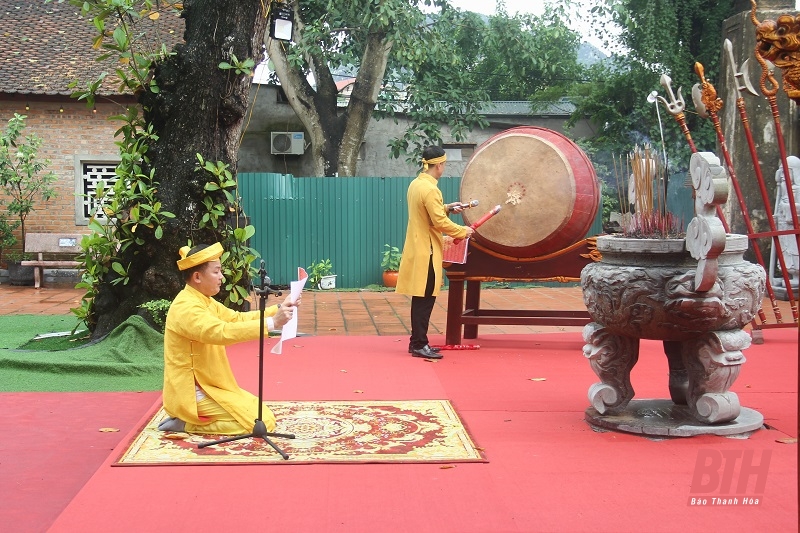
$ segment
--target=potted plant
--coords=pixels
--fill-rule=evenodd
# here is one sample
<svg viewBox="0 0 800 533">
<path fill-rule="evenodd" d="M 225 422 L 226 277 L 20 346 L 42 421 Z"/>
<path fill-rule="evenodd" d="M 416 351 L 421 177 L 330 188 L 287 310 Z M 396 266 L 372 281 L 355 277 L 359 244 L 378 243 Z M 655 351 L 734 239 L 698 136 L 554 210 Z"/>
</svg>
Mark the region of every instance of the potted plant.
<svg viewBox="0 0 800 533">
<path fill-rule="evenodd" d="M 333 272 L 331 260 L 329 259 L 325 259 L 320 261 L 313 261 L 312 263 L 307 269 L 310 284 L 324 290 L 335 288 L 335 282 L 336 276 Z"/>
<path fill-rule="evenodd" d="M 7 207 L 9 215 L 19 217 L 18 225 L 21 229 L 21 250 L 19 254 L 8 254 L 8 265 L 11 272 L 12 265 L 27 258 L 25 252 L 26 220 L 38 200 L 47 201 L 57 195 L 53 186 L 57 179 L 55 172 L 43 172 L 51 162 L 47 160 L 38 160 L 37 155 L 43 141 L 38 135 L 32 133 L 23 138 L 22 133 L 25 127 L 26 116 L 15 113 L 9 121 L 6 129 L 0 137 L 0 186 L 9 200 Z M 33 268 L 29 267 L 31 284 L 33 279 Z"/>
<path fill-rule="evenodd" d="M 398 273 L 401 259 L 401 252 L 398 247 L 385 244 L 385 249 L 382 255 L 381 265 L 383 272 L 383 282 L 386 287 L 396 287 L 398 277 Z"/>
</svg>

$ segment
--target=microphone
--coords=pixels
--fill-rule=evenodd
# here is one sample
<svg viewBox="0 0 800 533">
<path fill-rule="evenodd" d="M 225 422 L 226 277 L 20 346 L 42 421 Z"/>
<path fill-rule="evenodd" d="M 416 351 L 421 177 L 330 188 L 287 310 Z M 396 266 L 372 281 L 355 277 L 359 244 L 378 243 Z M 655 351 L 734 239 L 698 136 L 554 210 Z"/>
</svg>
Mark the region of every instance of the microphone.
<svg viewBox="0 0 800 533">
<path fill-rule="evenodd" d="M 458 207 L 462 209 L 467 209 L 473 207 L 475 207 L 479 205 L 479 201 L 477 200 L 471 200 L 470 202 L 466 203 L 459 203 Z M 453 208 L 452 207 L 448 207 L 448 212 L 451 212 Z"/>
<path fill-rule="evenodd" d="M 266 295 L 271 293 L 281 297 L 282 292 L 271 288 L 272 280 L 267 274 L 265 267 L 265 261 L 261 259 L 260 264 L 260 268 L 258 272 L 260 279 L 260 288 L 256 289 L 254 285 L 253 287 L 257 294 Z"/>
<path fill-rule="evenodd" d="M 267 275 L 265 268 L 265 261 L 262 259 L 260 262 L 260 268 L 258 272 L 260 279 L 260 284 L 262 289 L 270 284 L 271 282 L 270 278 Z"/>
</svg>

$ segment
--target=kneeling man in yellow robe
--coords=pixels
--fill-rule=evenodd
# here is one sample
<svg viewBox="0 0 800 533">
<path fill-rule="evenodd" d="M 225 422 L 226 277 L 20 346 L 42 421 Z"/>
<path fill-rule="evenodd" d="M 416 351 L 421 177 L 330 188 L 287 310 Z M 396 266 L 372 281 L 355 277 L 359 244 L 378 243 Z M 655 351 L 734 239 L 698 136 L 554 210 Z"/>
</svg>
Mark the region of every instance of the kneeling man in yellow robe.
<svg viewBox="0 0 800 533">
<path fill-rule="evenodd" d="M 260 311 L 240 312 L 229 309 L 211 297 L 219 293 L 223 280 L 220 261 L 223 249 L 219 242 L 211 246 L 201 245 L 181 248 L 178 266 L 185 276 L 186 286 L 173 301 L 167 315 L 164 339 L 164 377 L 163 400 L 164 408 L 169 417 L 159 425 L 159 430 L 204 434 L 237 435 L 251 432 L 258 414 L 258 398 L 239 387 L 230 367 L 225 346 L 260 338 Z M 282 303 L 265 309 L 265 330 L 281 328 L 293 315 L 294 304 L 288 296 Z M 262 419 L 268 432 L 275 429 L 275 415 L 267 408 L 262 407 Z"/>
</svg>

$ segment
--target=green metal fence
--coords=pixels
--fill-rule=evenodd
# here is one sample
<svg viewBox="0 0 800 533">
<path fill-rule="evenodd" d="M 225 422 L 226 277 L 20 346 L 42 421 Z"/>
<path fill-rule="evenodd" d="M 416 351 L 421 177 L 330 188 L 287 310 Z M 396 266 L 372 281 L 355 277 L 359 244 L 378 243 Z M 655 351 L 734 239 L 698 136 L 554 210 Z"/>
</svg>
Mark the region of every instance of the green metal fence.
<svg viewBox="0 0 800 533">
<path fill-rule="evenodd" d="M 683 223 L 683 229 L 686 229 L 694 216 L 694 209 L 693 190 L 691 184 L 686 184 L 687 174 L 684 172 L 672 174 L 669 179 L 666 201 L 667 205 L 667 209 Z"/>
<path fill-rule="evenodd" d="M 244 210 L 257 230 L 251 245 L 261 254 L 273 283 L 286 284 L 295 279 L 297 267 L 307 267 L 314 261 L 330 259 L 337 277 L 336 288 L 355 288 L 382 283 L 381 258 L 385 243 L 402 248 L 407 224 L 406 190 L 413 177 L 382 177 L 312 178 L 270 173 L 240 173 L 238 177 Z M 438 181 L 445 203 L 459 200 L 460 177 L 443 178 Z M 599 214 L 588 235 L 595 235 L 603 232 Z M 460 215 L 453 215 L 453 221 L 463 223 Z"/>
</svg>

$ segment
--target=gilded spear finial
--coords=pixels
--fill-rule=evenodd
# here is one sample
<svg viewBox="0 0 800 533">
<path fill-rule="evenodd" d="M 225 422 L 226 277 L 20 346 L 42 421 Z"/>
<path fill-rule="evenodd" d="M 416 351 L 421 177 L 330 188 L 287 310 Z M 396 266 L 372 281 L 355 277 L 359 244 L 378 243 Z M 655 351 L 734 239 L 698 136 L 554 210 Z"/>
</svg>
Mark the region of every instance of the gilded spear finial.
<svg viewBox="0 0 800 533">
<path fill-rule="evenodd" d="M 711 115 L 717 114 L 723 106 L 723 101 L 718 96 L 713 84 L 707 81 L 704 75 L 704 68 L 701 63 L 696 62 L 694 68 L 696 73 L 702 82 L 693 86 L 692 92 L 693 100 L 698 112 L 703 118 L 707 118 Z"/>
</svg>

